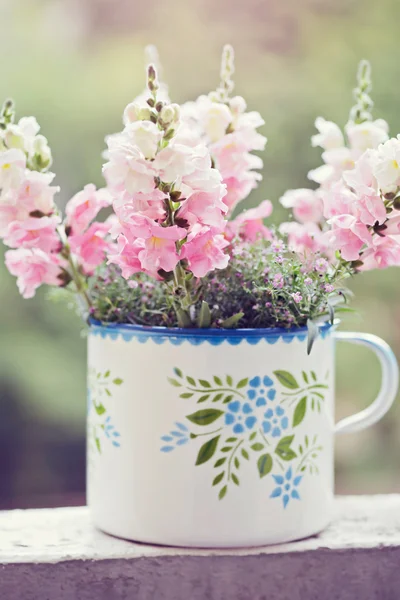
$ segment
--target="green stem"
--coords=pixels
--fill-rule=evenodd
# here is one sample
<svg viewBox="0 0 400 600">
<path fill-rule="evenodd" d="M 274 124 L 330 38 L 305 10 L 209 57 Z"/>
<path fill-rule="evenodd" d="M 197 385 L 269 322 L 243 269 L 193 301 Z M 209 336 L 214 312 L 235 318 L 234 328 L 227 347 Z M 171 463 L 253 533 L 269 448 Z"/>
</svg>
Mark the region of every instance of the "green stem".
<svg viewBox="0 0 400 600">
<path fill-rule="evenodd" d="M 259 433 L 266 444 L 269 446 L 271 445 L 267 438 L 265 436 L 262 430 L 260 429 L 259 428 Z"/>
<path fill-rule="evenodd" d="M 296 396 L 308 391 L 315 389 L 328 389 L 328 386 L 324 384 L 316 384 L 311 386 L 295 391 L 297 392 L 288 393 L 282 392 L 282 395 L 289 397 L 290 396 Z"/>
<path fill-rule="evenodd" d="M 244 399 L 245 399 L 245 397 L 242 393 L 232 389 L 228 388 L 210 388 L 198 389 L 190 387 L 185 388 L 191 391 L 204 394 L 216 392 L 229 392 L 235 395 L 235 394 L 239 396 Z"/>
<path fill-rule="evenodd" d="M 310 455 L 311 454 L 316 451 L 316 447 L 312 447 L 303 457 L 298 466 L 296 470 L 296 473 L 300 472 L 300 470 L 302 467 L 305 461 Z"/>
<path fill-rule="evenodd" d="M 198 437 L 212 435 L 219 432 L 223 430 L 223 427 L 220 427 L 220 428 L 210 432 L 196 434 L 192 434 L 196 437 L 192 439 L 194 439 Z"/>
<path fill-rule="evenodd" d="M 233 451 L 229 459 L 228 464 L 228 481 L 230 481 L 231 477 L 231 467 L 232 461 L 236 453 L 239 448 L 244 442 L 244 440 L 241 440 L 236 446 Z"/>
</svg>

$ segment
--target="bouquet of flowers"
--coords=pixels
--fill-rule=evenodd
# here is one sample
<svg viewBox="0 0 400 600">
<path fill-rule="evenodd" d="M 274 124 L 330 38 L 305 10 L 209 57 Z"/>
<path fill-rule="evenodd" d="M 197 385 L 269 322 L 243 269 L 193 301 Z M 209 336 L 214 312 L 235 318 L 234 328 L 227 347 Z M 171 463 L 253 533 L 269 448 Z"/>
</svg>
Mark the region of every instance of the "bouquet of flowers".
<svg viewBox="0 0 400 600">
<path fill-rule="evenodd" d="M 0 236 L 8 248 L 4 260 L 23 297 L 31 298 L 43 283 L 77 294 L 84 319 L 94 319 L 103 323 L 131 323 L 149 326 L 219 328 L 286 328 L 308 326 L 312 343 L 317 321 L 333 319 L 335 311 L 346 310 L 344 280 L 360 271 L 400 264 L 400 138 L 389 138 L 387 122 L 372 119 L 370 66 L 365 60 L 360 64 L 354 105 L 344 132 L 334 123 L 318 117 L 312 145 L 322 147 L 324 165 L 310 172 L 308 177 L 319 186 L 315 189 L 288 190 L 279 201 L 293 212 L 293 219 L 276 227 L 264 224 L 274 208 L 268 199 L 255 208 L 243 211 L 236 208 L 261 181 L 262 159 L 253 152 L 263 150 L 267 139 L 256 130 L 265 123 L 258 112 L 248 111 L 243 97 L 233 95 L 234 54 L 230 45 L 223 49 L 220 86 L 214 91 L 182 106 L 170 102 L 165 84 L 159 82 L 154 64 L 147 67 L 147 90 L 124 110 L 122 131 L 106 138 L 107 147 L 103 169 L 106 186 L 101 190 L 90 184 L 68 201 L 64 217 L 54 201 L 59 188 L 53 185 L 51 150 L 34 117 L 25 117 L 16 122 L 13 102 L 6 101 L 0 114 Z M 107 217 L 96 220 L 103 208 Z"/>
</svg>

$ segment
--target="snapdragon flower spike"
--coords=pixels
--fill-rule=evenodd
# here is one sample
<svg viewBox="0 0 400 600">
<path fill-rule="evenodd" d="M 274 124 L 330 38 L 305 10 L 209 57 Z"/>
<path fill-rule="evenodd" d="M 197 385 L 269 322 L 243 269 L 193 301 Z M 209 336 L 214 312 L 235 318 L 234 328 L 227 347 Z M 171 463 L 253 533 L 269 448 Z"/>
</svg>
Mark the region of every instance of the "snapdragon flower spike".
<svg viewBox="0 0 400 600">
<path fill-rule="evenodd" d="M 178 268 L 199 277 L 216 268 L 224 268 L 230 258 L 221 251 L 227 244 L 221 234 L 225 228 L 228 208 L 225 203 L 226 187 L 222 182 L 220 173 L 214 169 L 208 149 L 200 140 L 192 146 L 179 138 L 180 112 L 178 105 L 162 102 L 158 97 L 159 86 L 155 68 L 150 65 L 148 69 L 148 97 L 145 106 L 126 107 L 124 120 L 125 126 L 122 132 L 108 138 L 107 162 L 103 170 L 113 201 L 113 207 L 118 221 L 111 230 L 117 240 L 117 250 L 109 254 L 107 262 L 119 265 L 125 278 L 140 272 L 156 277 L 174 272 Z M 205 254 L 200 266 L 197 248 L 205 248 Z M 182 274 L 176 273 L 174 278 L 176 285 L 183 285 Z"/>
<path fill-rule="evenodd" d="M 182 108 L 182 120 L 183 126 L 178 134 L 181 139 L 191 140 L 191 144 L 201 139 L 208 146 L 215 166 L 221 174 L 223 182 L 226 186 L 227 192 L 224 201 L 231 214 L 239 202 L 245 199 L 253 189 L 257 187 L 262 178 L 261 174 L 257 172 L 263 165 L 262 160 L 251 152 L 264 149 L 267 139 L 256 131 L 265 122 L 257 112 L 246 112 L 246 101 L 240 96 L 230 97 L 234 87 L 232 77 L 234 70 L 234 58 L 233 49 L 229 46 L 224 46 L 221 68 L 221 83 L 215 92 L 201 96 L 194 102 L 185 103 Z"/>
</svg>

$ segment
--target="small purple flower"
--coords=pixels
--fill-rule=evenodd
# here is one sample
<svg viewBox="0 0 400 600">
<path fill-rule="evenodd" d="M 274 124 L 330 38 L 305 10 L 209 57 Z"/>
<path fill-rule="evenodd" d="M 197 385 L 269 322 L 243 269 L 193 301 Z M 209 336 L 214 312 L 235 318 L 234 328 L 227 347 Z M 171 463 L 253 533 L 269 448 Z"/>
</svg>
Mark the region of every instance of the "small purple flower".
<svg viewBox="0 0 400 600">
<path fill-rule="evenodd" d="M 330 293 L 334 291 L 334 286 L 331 284 L 325 284 L 324 288 L 325 292 Z"/>
<path fill-rule="evenodd" d="M 311 278 L 310 277 L 306 277 L 304 281 L 304 284 L 308 286 L 312 285 L 313 282 Z"/>
<path fill-rule="evenodd" d="M 253 415 L 252 416 L 253 409 L 248 402 L 242 403 L 238 401 L 230 402 L 227 407 L 227 411 L 225 414 L 225 425 L 233 425 L 233 432 L 236 434 L 240 434 L 245 432 L 246 428 L 250 430 L 254 427 L 257 422 L 257 418 Z"/>
<path fill-rule="evenodd" d="M 282 273 L 276 273 L 273 278 L 273 287 L 277 289 L 282 289 L 284 285 L 284 281 Z"/>
<path fill-rule="evenodd" d="M 319 258 L 314 262 L 315 270 L 321 273 L 322 273 L 326 272 L 329 266 L 329 264 L 327 260 L 323 258 Z"/>
<path fill-rule="evenodd" d="M 294 499 L 301 500 L 301 498 L 296 488 L 297 488 L 300 483 L 303 477 L 299 475 L 293 478 L 293 474 L 292 467 L 289 467 L 284 476 L 280 475 L 273 475 L 273 477 L 277 486 L 272 492 L 270 496 L 272 498 L 282 497 L 284 509 L 289 504 L 290 499 Z"/>
<path fill-rule="evenodd" d="M 297 304 L 301 302 L 303 298 L 299 292 L 294 292 L 296 293 L 292 293 L 291 295 L 295 303 L 297 303 Z"/>
</svg>

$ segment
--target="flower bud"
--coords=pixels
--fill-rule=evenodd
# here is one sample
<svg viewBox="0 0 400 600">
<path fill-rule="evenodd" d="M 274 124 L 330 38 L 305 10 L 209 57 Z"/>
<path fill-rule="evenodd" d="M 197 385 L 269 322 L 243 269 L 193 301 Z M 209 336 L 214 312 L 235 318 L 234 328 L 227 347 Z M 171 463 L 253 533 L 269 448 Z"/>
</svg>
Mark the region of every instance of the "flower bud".
<svg viewBox="0 0 400 600">
<path fill-rule="evenodd" d="M 175 111 L 172 105 L 165 105 L 161 110 L 160 115 L 161 118 L 164 124 L 169 124 L 175 121 Z"/>
<path fill-rule="evenodd" d="M 123 120 L 125 125 L 136 121 L 143 120 L 149 120 L 151 115 L 151 111 L 148 107 L 142 106 L 138 102 L 133 102 L 128 104 L 124 112 Z"/>
<path fill-rule="evenodd" d="M 245 112 L 247 106 L 245 101 L 243 97 L 240 96 L 236 96 L 230 100 L 229 103 L 230 108 L 234 114 L 241 114 Z"/>
<path fill-rule="evenodd" d="M 33 145 L 34 160 L 40 168 L 40 169 L 44 169 L 50 166 L 52 162 L 52 156 L 50 147 L 49 147 L 47 139 L 42 135 L 37 135 L 34 140 Z"/>
<path fill-rule="evenodd" d="M 8 125 L 4 135 L 5 145 L 6 143 L 7 148 L 12 149 L 19 149 L 24 150 L 25 146 L 25 142 L 23 134 L 19 127 L 15 125 Z"/>
</svg>

